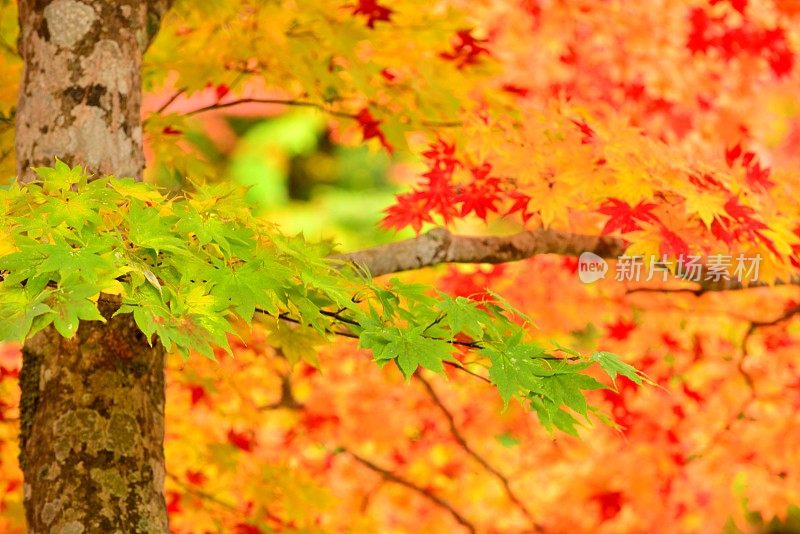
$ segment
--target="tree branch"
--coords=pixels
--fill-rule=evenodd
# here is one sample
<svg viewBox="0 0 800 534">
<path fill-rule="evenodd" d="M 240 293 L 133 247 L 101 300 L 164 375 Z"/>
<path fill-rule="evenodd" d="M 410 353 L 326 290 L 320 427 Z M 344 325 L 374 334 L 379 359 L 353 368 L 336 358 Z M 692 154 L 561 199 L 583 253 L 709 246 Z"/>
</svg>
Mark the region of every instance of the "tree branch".
<svg viewBox="0 0 800 534">
<path fill-rule="evenodd" d="M 577 257 L 584 252 L 591 252 L 604 259 L 615 259 L 624 255 L 628 245 L 623 239 L 607 236 L 592 236 L 545 229 L 521 232 L 510 236 L 469 236 L 455 235 L 443 228 L 437 228 L 414 238 L 382 245 L 358 251 L 332 255 L 332 259 L 352 263 L 364 269 L 374 277 L 449 263 L 475 264 L 480 263 L 496 264 L 517 261 L 543 254 L 552 254 Z M 683 280 L 697 284 L 696 288 L 643 287 L 630 289 L 627 293 L 644 292 L 684 292 L 698 295 L 711 291 L 737 290 L 774 285 L 800 285 L 800 275 L 795 275 L 786 280 L 777 280 L 771 284 L 756 281 L 746 285 L 734 279 L 705 280 L 707 269 L 701 269 L 701 281 Z"/>
<path fill-rule="evenodd" d="M 469 532 L 473 534 L 476 532 L 475 526 L 460 513 L 449 503 L 439 496 L 426 489 L 419 486 L 410 481 L 405 479 L 386 469 L 379 466 L 344 447 L 340 447 L 341 451 L 347 454 L 359 463 L 376 473 L 381 475 L 385 480 L 393 482 L 409 489 L 435 504 L 437 506 L 445 510 L 461 525 Z"/>
<path fill-rule="evenodd" d="M 496 264 L 522 260 L 536 255 L 549 253 L 567 256 L 577 256 L 588 250 L 603 258 L 615 258 L 623 254 L 627 246 L 623 240 L 617 238 L 580 235 L 553 230 L 542 230 L 528 231 L 509 236 L 457 236 L 442 228 L 436 228 L 420 236 L 359 251 L 330 256 L 335 259 L 353 263 L 365 267 L 373 276 L 377 276 L 433 266 L 443 263 L 487 263 Z"/>
</svg>

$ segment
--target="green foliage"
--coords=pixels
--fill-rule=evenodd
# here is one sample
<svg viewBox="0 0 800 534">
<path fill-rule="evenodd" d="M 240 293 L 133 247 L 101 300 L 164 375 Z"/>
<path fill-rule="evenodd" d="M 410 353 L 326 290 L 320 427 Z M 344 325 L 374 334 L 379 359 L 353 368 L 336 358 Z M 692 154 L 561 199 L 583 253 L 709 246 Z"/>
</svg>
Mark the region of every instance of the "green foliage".
<svg viewBox="0 0 800 534">
<path fill-rule="evenodd" d="M 587 373 L 598 366 L 614 381 L 619 374 L 641 383 L 638 372 L 611 353 L 599 352 L 588 358 L 560 345 L 561 356 L 528 339 L 528 319 L 498 295 L 481 302 L 434 292 L 427 286 L 392 280 L 383 286 L 348 265 L 328 259 L 330 245 L 308 242 L 300 235 L 288 238 L 247 210 L 242 192 L 228 186 L 205 187 L 194 194 L 167 199 L 151 186 L 110 176 L 90 181 L 80 168 L 57 162 L 56 167 L 36 169 L 40 181 L 0 191 L 0 315 L 0 341 L 22 340 L 51 323 L 65 338 L 75 336 L 80 321 L 105 320 L 97 306 L 102 298 L 119 303 L 117 314 L 129 312 L 151 343 L 156 335 L 161 343 L 187 357 L 193 351 L 213 359 L 215 348 L 230 352 L 228 338 L 259 317 L 270 331 L 269 339 L 292 363 L 304 359 L 316 365 L 316 347 L 337 335 L 358 338 L 360 347 L 371 350 L 378 365 L 394 362 L 408 380 L 420 367 L 443 374 L 445 365 L 459 367 L 471 353 L 480 359 L 469 366 L 488 364 L 489 379 L 496 385 L 506 407 L 512 398 L 529 402 L 545 426 L 575 434 L 578 422 L 573 413 L 587 420 L 591 409 L 583 392 L 606 387 Z"/>
</svg>

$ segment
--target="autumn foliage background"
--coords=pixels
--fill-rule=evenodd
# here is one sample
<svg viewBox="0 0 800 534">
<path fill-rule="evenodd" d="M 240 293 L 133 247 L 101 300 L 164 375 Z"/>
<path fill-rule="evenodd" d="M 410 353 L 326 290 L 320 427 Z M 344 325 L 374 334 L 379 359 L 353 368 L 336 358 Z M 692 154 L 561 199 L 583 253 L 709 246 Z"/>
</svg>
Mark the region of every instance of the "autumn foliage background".
<svg viewBox="0 0 800 534">
<path fill-rule="evenodd" d="M 622 237 L 640 254 L 762 254 L 761 280 L 790 280 L 798 272 L 799 235 L 800 95 L 800 2 L 793 0 L 623 0 L 317 1 L 270 3 L 239 1 L 178 4 L 145 59 L 147 178 L 171 191 L 229 178 L 249 187 L 253 207 L 288 231 L 337 242 L 343 251 L 398 239 L 439 225 L 461 234 L 505 234 L 542 227 Z M 505 265 L 441 266 L 401 277 L 475 299 L 492 289 L 533 318 L 535 339 L 619 354 L 655 382 L 641 388 L 620 377 L 617 391 L 593 391 L 592 402 L 605 408 L 611 425 L 585 425 L 577 437 L 545 431 L 531 412 L 515 402 L 505 411 L 496 390 L 473 376 L 448 367 L 446 379 L 427 373 L 406 383 L 395 366 L 380 368 L 346 339 L 328 347 L 286 342 L 257 328 L 233 344 L 236 357 L 169 359 L 167 403 L 167 503 L 174 532 L 451 532 L 458 514 L 481 532 L 747 532 L 778 527 L 800 532 L 800 381 L 796 284 L 722 291 L 671 291 L 696 285 L 676 283 L 578 282 L 576 259 L 549 255 Z M 16 459 L 19 346 L 4 346 L 0 355 L 0 532 L 23 529 L 21 476 Z M 3 47 L 0 93 L 2 177 L 13 178 L 13 116 L 20 65 L 14 54 L 15 5 L 0 1 Z"/>
</svg>

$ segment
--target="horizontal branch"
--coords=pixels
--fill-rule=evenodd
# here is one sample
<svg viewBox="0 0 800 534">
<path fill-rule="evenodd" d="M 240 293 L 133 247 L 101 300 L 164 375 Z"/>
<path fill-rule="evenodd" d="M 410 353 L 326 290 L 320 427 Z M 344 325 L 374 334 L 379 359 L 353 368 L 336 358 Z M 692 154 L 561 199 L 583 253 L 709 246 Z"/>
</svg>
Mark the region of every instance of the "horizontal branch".
<svg viewBox="0 0 800 534">
<path fill-rule="evenodd" d="M 617 238 L 580 235 L 553 230 L 539 230 L 522 232 L 509 236 L 457 236 L 442 228 L 437 228 L 417 237 L 350 253 L 335 255 L 332 258 L 354 263 L 366 268 L 373 277 L 432 266 L 444 263 L 485 263 L 496 264 L 517 261 L 541 254 L 555 254 L 567 256 L 577 256 L 586 251 L 592 252 L 603 258 L 615 258 L 623 254 L 627 245 L 623 240 Z"/>
<path fill-rule="evenodd" d="M 468 236 L 454 235 L 444 228 L 437 228 L 414 238 L 347 253 L 332 255 L 332 259 L 353 263 L 365 269 L 374 277 L 449 263 L 474 264 L 484 263 L 497 264 L 517 261 L 543 254 L 551 254 L 576 257 L 585 252 L 591 252 L 604 259 L 615 259 L 624 255 L 628 245 L 623 239 L 607 236 L 592 236 L 547 229 L 527 231 L 508 236 Z M 678 280 L 686 283 L 693 282 L 696 287 L 645 287 L 629 289 L 628 293 L 643 292 L 683 292 L 698 295 L 706 292 L 736 290 L 777 285 L 800 285 L 800 274 L 785 280 L 778 280 L 770 284 L 758 281 L 745 284 L 732 278 L 706 279 L 707 269 L 702 268 L 700 280 Z"/>
</svg>

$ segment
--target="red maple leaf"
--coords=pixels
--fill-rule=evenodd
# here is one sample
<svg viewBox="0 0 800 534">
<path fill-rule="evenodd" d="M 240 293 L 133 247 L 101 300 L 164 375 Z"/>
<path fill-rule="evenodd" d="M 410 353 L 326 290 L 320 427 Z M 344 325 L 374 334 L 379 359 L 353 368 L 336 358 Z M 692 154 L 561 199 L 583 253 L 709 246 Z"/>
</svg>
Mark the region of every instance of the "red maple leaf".
<svg viewBox="0 0 800 534">
<path fill-rule="evenodd" d="M 383 68 L 380 73 L 383 78 L 388 82 L 393 82 L 397 79 L 397 75 L 389 68 Z"/>
<path fill-rule="evenodd" d="M 455 169 L 461 165 L 455 154 L 455 146 L 438 138 L 422 155 L 428 162 L 428 170 L 421 176 L 425 179 L 411 192 L 396 197 L 396 204 L 385 210 L 387 214 L 381 223 L 383 227 L 400 229 L 410 225 L 418 234 L 425 223 L 432 223 L 434 214 L 440 216 L 445 225 L 459 215 L 458 205 L 461 200 L 452 179 Z"/>
<path fill-rule="evenodd" d="M 760 230 L 766 229 L 767 225 L 754 217 L 756 213 L 754 209 L 740 203 L 738 197 L 732 195 L 724 205 L 726 215 L 716 217 L 711 226 L 712 235 L 729 244 L 743 237 L 751 240 L 758 239 L 765 243 L 767 247 L 775 253 L 773 242 L 763 235 Z"/>
<path fill-rule="evenodd" d="M 690 30 L 686 46 L 693 53 L 706 53 L 710 49 L 717 49 L 727 61 L 743 54 L 764 58 L 776 77 L 783 77 L 791 72 L 794 62 L 794 53 L 789 45 L 785 29 L 781 27 L 767 28 L 758 27 L 752 20 L 745 19 L 737 26 L 730 26 L 724 14 L 712 18 L 703 8 L 695 8 L 690 13 Z M 731 0 L 731 4 L 742 13 L 746 6 L 746 1 L 738 0 Z"/>
<path fill-rule="evenodd" d="M 660 253 L 667 256 L 680 258 L 689 256 L 690 253 L 689 248 L 685 241 L 676 234 L 665 227 L 661 227 L 661 233 L 662 241 L 660 247 Z"/>
<path fill-rule="evenodd" d="M 593 496 L 590 498 L 600 505 L 600 515 L 603 522 L 610 520 L 617 516 L 621 510 L 623 502 L 623 494 L 618 491 L 607 491 L 609 492 L 600 493 Z"/>
<path fill-rule="evenodd" d="M 711 46 L 712 42 L 707 35 L 709 28 L 715 20 L 711 18 L 705 10 L 701 8 L 695 8 L 690 13 L 689 17 L 691 29 L 687 41 L 687 48 L 693 53 L 698 53 L 705 52 Z"/>
<path fill-rule="evenodd" d="M 641 227 L 638 222 L 641 221 L 658 222 L 658 218 L 650 212 L 657 206 L 655 204 L 644 201 L 640 201 L 634 208 L 627 203 L 619 199 L 611 198 L 604 202 L 597 211 L 611 217 L 606 223 L 602 231 L 602 235 L 606 235 L 618 230 L 623 233 L 639 230 Z"/>
<path fill-rule="evenodd" d="M 531 91 L 529 88 L 509 83 L 507 83 L 502 85 L 502 90 L 511 94 L 522 97 L 525 97 L 529 95 Z"/>
<path fill-rule="evenodd" d="M 776 76 L 781 77 L 789 74 L 793 68 L 794 60 L 794 54 L 790 47 L 783 28 L 774 28 L 776 29 L 767 30 L 760 35 L 761 39 L 760 45 L 762 50 L 762 54 L 765 58 Z"/>
<path fill-rule="evenodd" d="M 512 191 L 506 194 L 513 202 L 512 206 L 508 209 L 506 216 L 519 211 L 524 223 L 527 222 L 532 216 L 534 214 L 528 211 L 528 206 L 531 200 L 531 197 L 518 191 Z"/>
<path fill-rule="evenodd" d="M 191 403 L 192 407 L 196 406 L 199 402 L 204 401 L 208 402 L 208 396 L 206 390 L 202 386 L 198 385 L 190 385 L 189 388 L 191 396 Z"/>
<path fill-rule="evenodd" d="M 254 448 L 255 444 L 255 440 L 251 433 L 237 432 L 231 428 L 227 434 L 227 439 L 229 443 L 246 452 L 251 452 Z"/>
<path fill-rule="evenodd" d="M 430 169 L 437 169 L 451 176 L 457 167 L 461 166 L 461 163 L 456 156 L 456 148 L 454 144 L 449 144 L 445 141 L 441 139 L 437 139 L 437 141 L 430 144 L 428 149 L 421 155 L 430 162 L 428 164 Z"/>
<path fill-rule="evenodd" d="M 703 403 L 704 397 L 700 393 L 690 388 L 683 382 L 682 388 L 685 395 L 689 398 L 693 400 L 698 403 Z"/>
<path fill-rule="evenodd" d="M 366 141 L 373 138 L 377 138 L 389 153 L 393 152 L 393 147 L 388 141 L 379 127 L 381 121 L 376 119 L 367 108 L 363 108 L 355 117 L 362 129 L 363 139 Z"/>
<path fill-rule="evenodd" d="M 580 121 L 572 119 L 571 122 L 580 129 L 583 135 L 582 144 L 590 144 L 595 134 L 594 130 L 582 119 Z"/>
<path fill-rule="evenodd" d="M 615 322 L 606 325 L 606 329 L 610 338 L 621 341 L 627 339 L 632 331 L 636 328 L 636 323 L 632 321 L 628 321 L 618 318 Z"/>
<path fill-rule="evenodd" d="M 186 472 L 186 479 L 190 484 L 198 486 L 202 486 L 208 479 L 208 477 L 200 471 L 190 470 Z"/>
<path fill-rule="evenodd" d="M 358 15 L 364 15 L 367 19 L 367 26 L 372 29 L 374 28 L 376 22 L 382 21 L 386 22 L 390 22 L 390 18 L 393 10 L 383 5 L 379 4 L 377 0 L 358 0 L 358 4 L 353 9 L 353 14 Z"/>
<path fill-rule="evenodd" d="M 726 190 L 723 184 L 717 180 L 709 173 L 705 173 L 701 175 L 693 174 L 689 174 L 689 181 L 701 189 L 706 190 L 717 189 L 722 190 Z"/>
<path fill-rule="evenodd" d="M 754 229 L 758 229 L 765 228 L 765 225 L 755 220 L 752 216 L 756 213 L 754 209 L 748 206 L 741 204 L 738 197 L 733 196 L 728 199 L 724 205 L 724 209 L 734 220 Z"/>
<path fill-rule="evenodd" d="M 733 165 L 738 157 L 742 154 L 742 149 L 740 144 L 736 144 L 735 146 L 725 151 L 725 156 L 726 162 L 729 167 L 733 167 Z"/>
<path fill-rule="evenodd" d="M 339 425 L 340 419 L 338 415 L 330 413 L 316 413 L 304 412 L 301 423 L 306 430 L 317 430 L 327 425 Z"/>
<path fill-rule="evenodd" d="M 0 365 L 0 380 L 6 377 L 10 377 L 16 379 L 18 379 L 20 372 L 20 368 L 15 368 L 7 367 Z"/>
<path fill-rule="evenodd" d="M 502 279 L 507 271 L 507 266 L 503 264 L 494 264 L 496 265 L 484 266 L 479 267 L 477 271 L 467 273 L 452 265 L 448 267 L 448 271 L 440 278 L 439 283 L 440 288 L 450 294 L 466 297 L 476 301 L 483 301 L 492 299 L 491 295 L 486 292 L 487 288 L 491 288 L 496 281 Z"/>
<path fill-rule="evenodd" d="M 170 514 L 177 514 L 181 512 L 181 494 L 175 491 L 167 491 L 166 499 L 167 503 L 167 512 Z"/>
<path fill-rule="evenodd" d="M 728 225 L 721 219 L 716 216 L 712 223 L 711 228 L 712 235 L 713 235 L 718 239 L 729 245 L 734 241 L 734 236 L 733 232 L 729 230 Z"/>
<path fill-rule="evenodd" d="M 497 212 L 495 203 L 499 198 L 495 192 L 476 183 L 472 183 L 462 190 L 458 197 L 461 202 L 460 216 L 464 217 L 469 214 L 473 213 L 485 221 L 489 212 Z"/>
<path fill-rule="evenodd" d="M 559 60 L 563 63 L 570 65 L 577 65 L 578 61 L 578 55 L 576 50 L 573 45 L 567 45 L 567 51 L 559 56 Z"/>
<path fill-rule="evenodd" d="M 426 201 L 424 197 L 418 192 L 412 192 L 396 196 L 396 203 L 385 210 L 386 215 L 381 222 L 382 226 L 389 229 L 400 230 L 410 225 L 418 235 L 424 223 L 433 223 L 433 220 L 429 212 L 425 209 Z"/>
<path fill-rule="evenodd" d="M 464 217 L 470 213 L 474 213 L 479 217 L 485 221 L 489 212 L 496 212 L 495 202 L 499 201 L 500 181 L 498 178 L 490 177 L 492 166 L 486 162 L 481 165 L 470 169 L 474 179 L 472 183 L 459 192 L 457 198 L 461 203 L 460 216 Z"/>
<path fill-rule="evenodd" d="M 215 87 L 215 92 L 217 100 L 218 101 L 219 101 L 230 92 L 230 88 L 225 84 L 220 84 Z"/>
<path fill-rule="evenodd" d="M 474 65 L 478 63 L 482 54 L 489 56 L 491 55 L 488 49 L 483 45 L 489 40 L 477 38 L 472 35 L 472 30 L 465 29 L 457 31 L 452 41 L 453 47 L 452 52 L 444 52 L 440 54 L 442 58 L 453 61 L 459 69 L 469 66 Z"/>
<path fill-rule="evenodd" d="M 770 168 L 766 167 L 762 168 L 758 162 L 756 162 L 747 168 L 746 175 L 746 182 L 751 190 L 766 190 L 776 184 L 769 180 Z"/>
</svg>

